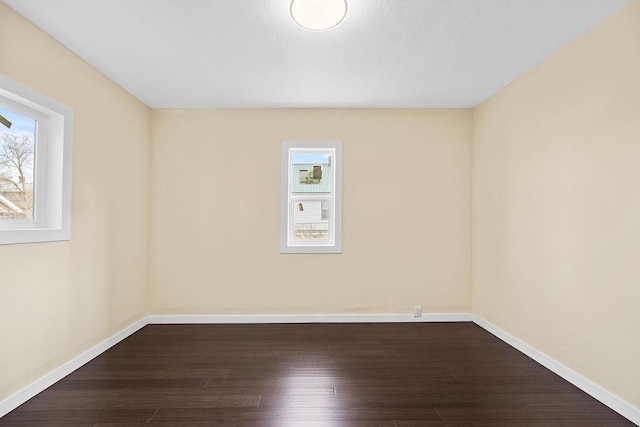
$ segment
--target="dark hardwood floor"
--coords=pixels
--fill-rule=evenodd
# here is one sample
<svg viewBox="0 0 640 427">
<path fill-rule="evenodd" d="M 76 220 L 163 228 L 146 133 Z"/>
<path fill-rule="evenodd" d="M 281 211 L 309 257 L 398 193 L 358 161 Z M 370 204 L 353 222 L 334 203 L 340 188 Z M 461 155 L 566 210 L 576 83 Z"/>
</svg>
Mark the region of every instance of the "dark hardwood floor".
<svg viewBox="0 0 640 427">
<path fill-rule="evenodd" d="M 551 372 L 472 323 L 412 323 L 402 324 L 198 325 L 149 325 L 7 415 L 0 419 L 0 425 L 121 426 L 149 425 L 164 426 L 364 426 L 368 427 L 465 426 L 629 426 L 633 424 Z"/>
</svg>

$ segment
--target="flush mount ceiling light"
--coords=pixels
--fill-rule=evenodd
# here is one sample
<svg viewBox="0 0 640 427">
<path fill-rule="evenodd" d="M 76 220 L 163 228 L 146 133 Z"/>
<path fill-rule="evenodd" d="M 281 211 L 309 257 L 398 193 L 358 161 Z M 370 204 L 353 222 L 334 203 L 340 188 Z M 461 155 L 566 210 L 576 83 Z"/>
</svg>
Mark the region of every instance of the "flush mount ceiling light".
<svg viewBox="0 0 640 427">
<path fill-rule="evenodd" d="M 324 31 L 333 28 L 342 22 L 346 15 L 347 11 L 347 5 L 346 0 L 292 0 L 290 6 L 290 14 L 295 23 L 305 30 L 312 31 Z"/>
</svg>

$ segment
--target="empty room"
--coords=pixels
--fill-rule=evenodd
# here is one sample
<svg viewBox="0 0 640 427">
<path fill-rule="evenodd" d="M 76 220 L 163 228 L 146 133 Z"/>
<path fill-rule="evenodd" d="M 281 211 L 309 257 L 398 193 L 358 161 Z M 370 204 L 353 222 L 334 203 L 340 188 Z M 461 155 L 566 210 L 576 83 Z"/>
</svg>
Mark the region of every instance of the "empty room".
<svg viewBox="0 0 640 427">
<path fill-rule="evenodd" d="M 0 0 L 0 426 L 310 426 L 314 427 L 553 426 L 640 426 L 640 0 Z"/>
</svg>

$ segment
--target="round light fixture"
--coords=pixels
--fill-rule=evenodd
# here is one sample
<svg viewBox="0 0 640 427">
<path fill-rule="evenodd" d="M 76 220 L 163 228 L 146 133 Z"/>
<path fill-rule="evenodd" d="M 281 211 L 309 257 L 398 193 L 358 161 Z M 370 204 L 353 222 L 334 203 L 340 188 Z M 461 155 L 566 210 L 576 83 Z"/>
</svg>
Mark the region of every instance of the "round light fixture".
<svg viewBox="0 0 640 427">
<path fill-rule="evenodd" d="M 309 31 L 324 31 L 333 28 L 342 22 L 346 15 L 347 11 L 347 4 L 346 0 L 292 0 L 290 6 L 290 14 L 294 22 L 302 28 Z"/>
</svg>

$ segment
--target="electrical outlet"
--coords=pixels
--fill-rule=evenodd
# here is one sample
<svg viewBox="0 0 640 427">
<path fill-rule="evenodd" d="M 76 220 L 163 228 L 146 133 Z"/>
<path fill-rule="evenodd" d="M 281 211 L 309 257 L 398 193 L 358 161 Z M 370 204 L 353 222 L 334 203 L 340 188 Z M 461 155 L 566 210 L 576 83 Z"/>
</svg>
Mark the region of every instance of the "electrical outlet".
<svg viewBox="0 0 640 427">
<path fill-rule="evenodd" d="M 420 306 L 415 306 L 414 309 L 414 315 L 413 313 L 414 318 L 420 318 L 422 315 L 422 307 Z"/>
</svg>

